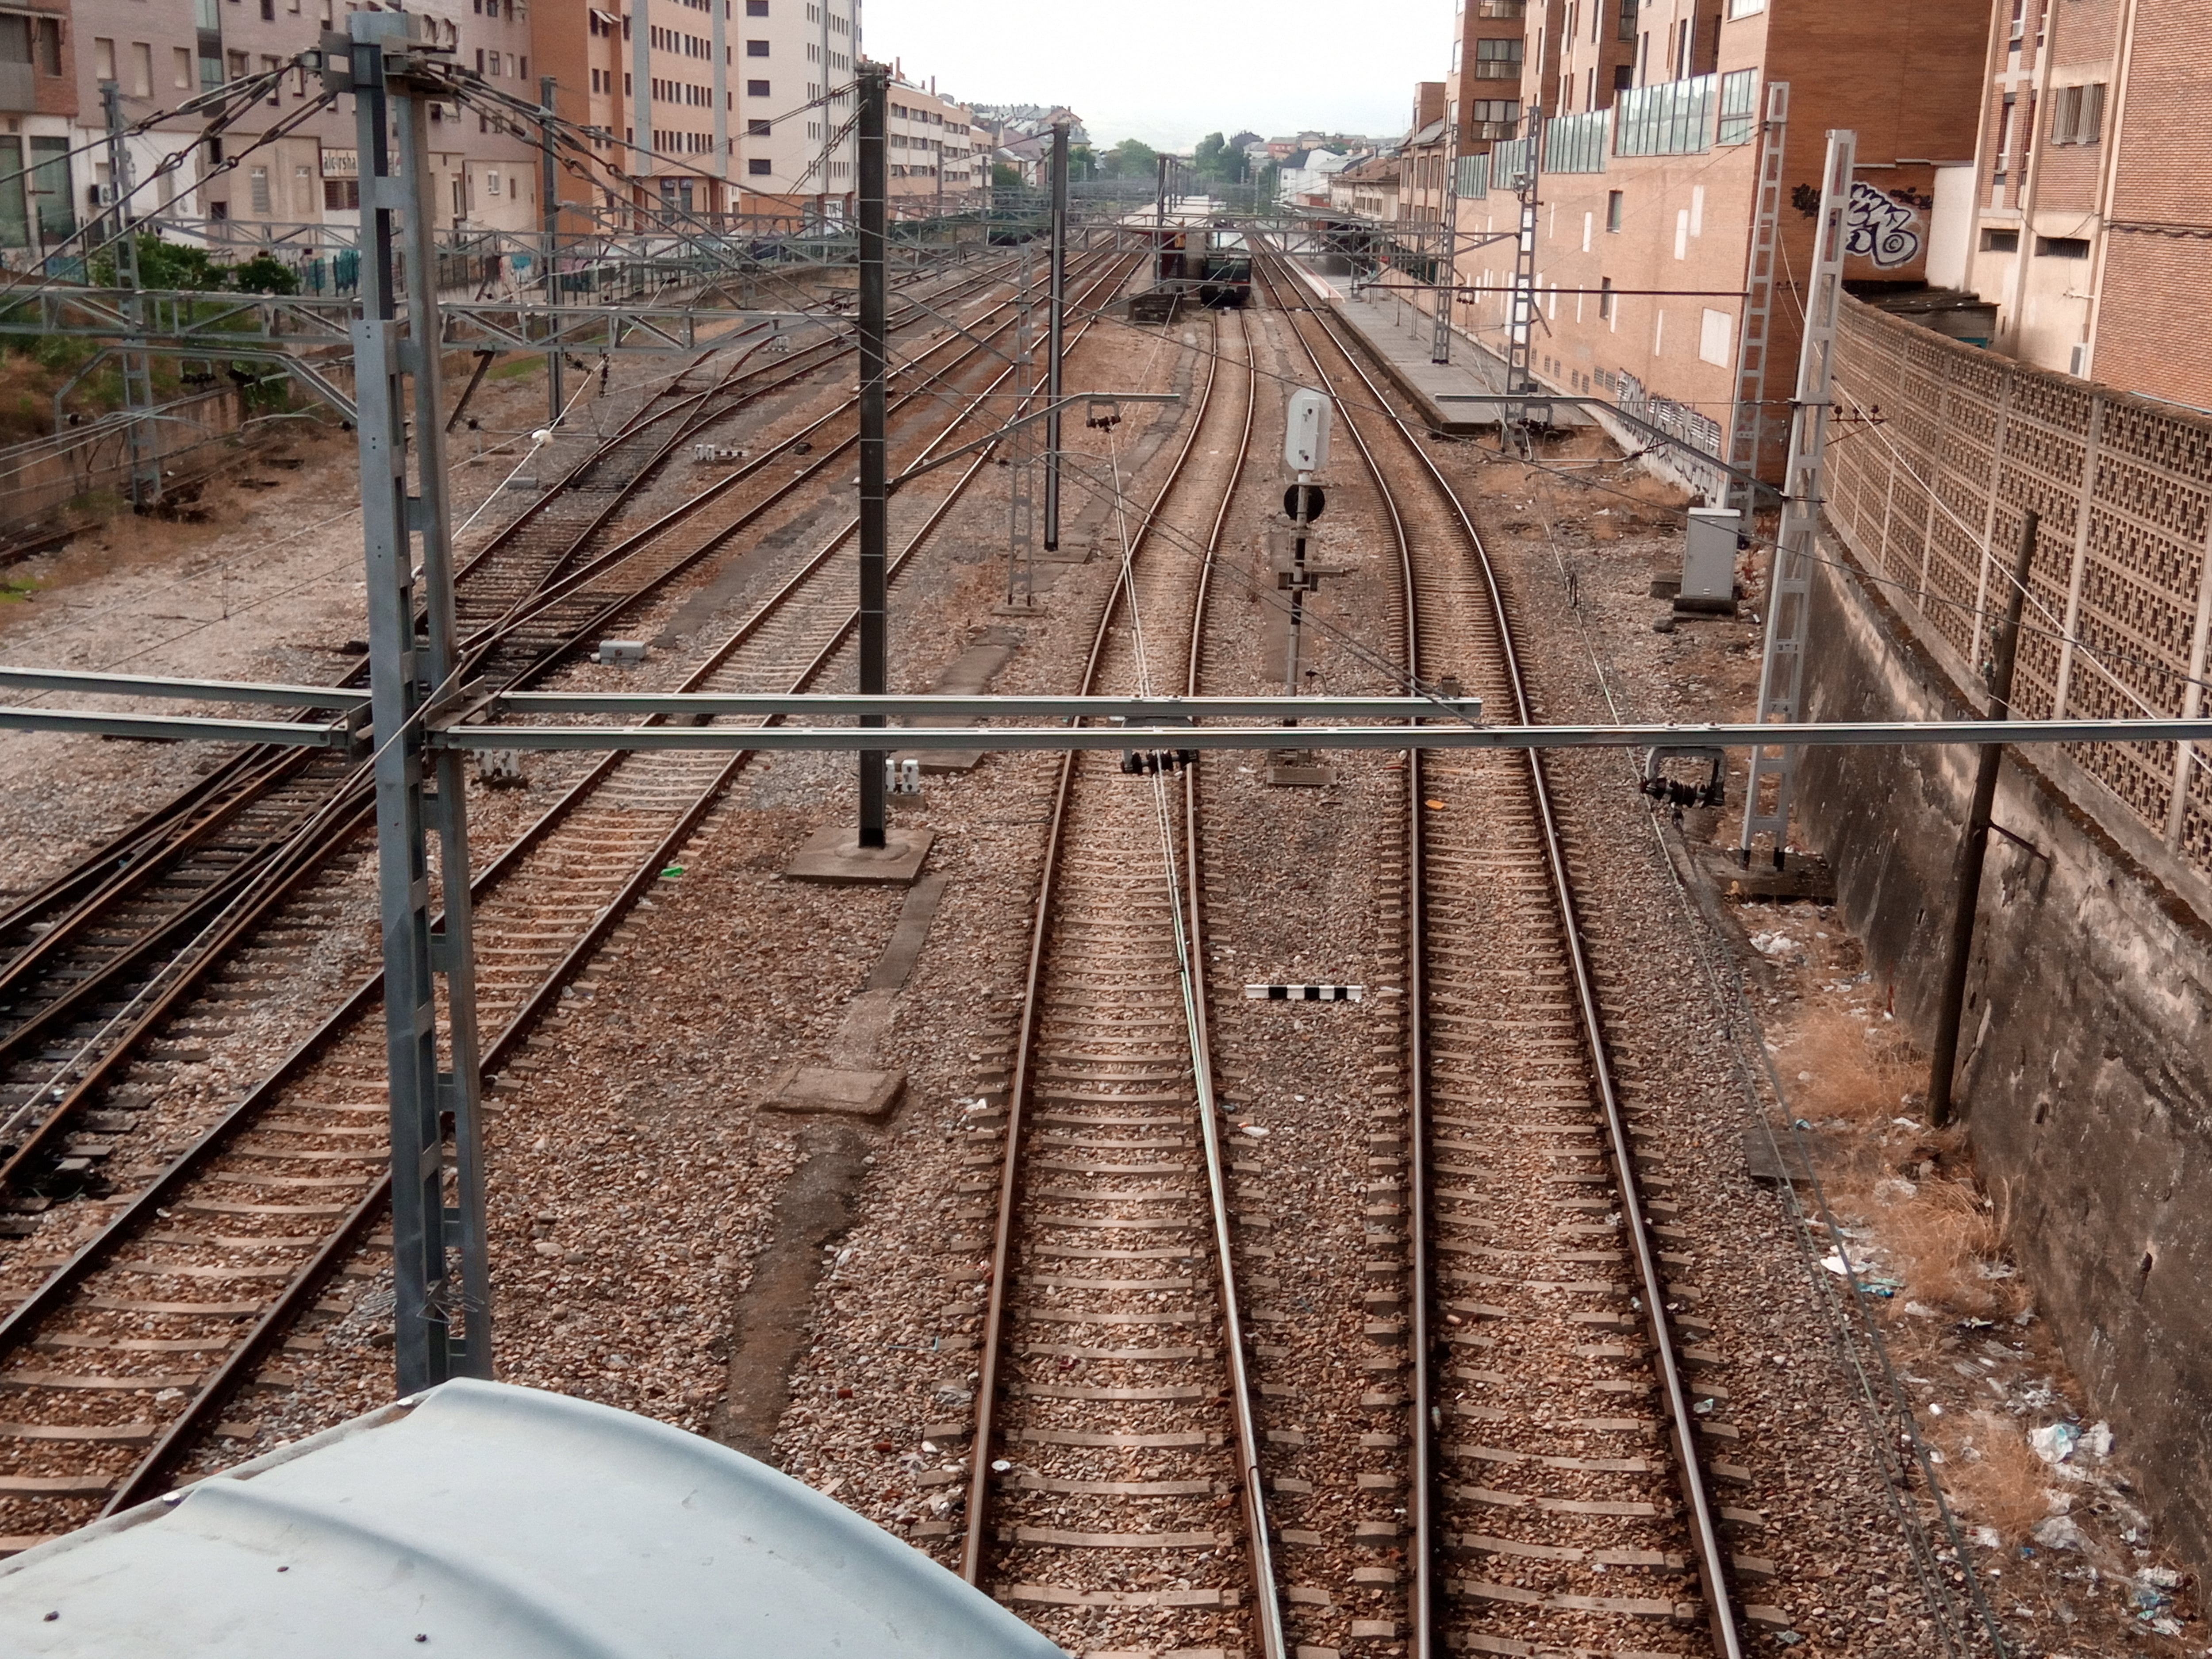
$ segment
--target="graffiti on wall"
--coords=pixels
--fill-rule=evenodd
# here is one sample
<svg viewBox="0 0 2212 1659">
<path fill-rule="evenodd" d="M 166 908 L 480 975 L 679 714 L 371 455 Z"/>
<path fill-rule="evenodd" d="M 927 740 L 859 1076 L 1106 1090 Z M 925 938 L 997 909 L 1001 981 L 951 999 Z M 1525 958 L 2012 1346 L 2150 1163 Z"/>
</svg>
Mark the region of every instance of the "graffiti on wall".
<svg viewBox="0 0 2212 1659">
<path fill-rule="evenodd" d="M 1931 197 L 1908 188 L 1884 191 L 1863 180 L 1854 180 L 1845 211 L 1846 257 L 1864 258 L 1885 270 L 1914 263 L 1923 253 L 1924 239 L 1919 228 L 1921 212 L 1933 206 Z M 1820 198 L 1819 188 L 1802 183 L 1792 189 L 1792 204 L 1808 219 L 1817 216 Z"/>
<path fill-rule="evenodd" d="M 1863 180 L 1854 180 L 1845 213 L 1846 255 L 1868 258 L 1879 268 L 1887 270 L 1913 263 L 1922 253 L 1923 240 L 1919 229 L 1920 216 L 1911 201 L 1887 192 Z"/>
</svg>

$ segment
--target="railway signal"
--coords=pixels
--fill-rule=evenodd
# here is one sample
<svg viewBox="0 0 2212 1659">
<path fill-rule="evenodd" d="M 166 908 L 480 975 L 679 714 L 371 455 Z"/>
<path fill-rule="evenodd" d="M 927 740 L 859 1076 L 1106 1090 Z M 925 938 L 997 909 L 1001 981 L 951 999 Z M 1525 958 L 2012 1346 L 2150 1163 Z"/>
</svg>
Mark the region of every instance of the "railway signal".
<svg viewBox="0 0 2212 1659">
<path fill-rule="evenodd" d="M 1283 460 L 1297 481 L 1285 489 L 1283 509 L 1291 521 L 1291 544 L 1272 560 L 1277 588 L 1289 593 L 1283 680 L 1294 696 L 1299 686 L 1302 627 L 1306 593 L 1317 591 L 1322 577 L 1347 574 L 1345 567 L 1322 568 L 1310 563 L 1308 530 L 1325 509 L 1326 495 L 1311 476 L 1328 464 L 1334 407 L 1328 392 L 1301 387 L 1291 394 L 1287 410 Z M 1268 771 L 1269 782 L 1312 787 L 1333 782 L 1333 772 L 1297 750 L 1277 751 Z"/>
</svg>

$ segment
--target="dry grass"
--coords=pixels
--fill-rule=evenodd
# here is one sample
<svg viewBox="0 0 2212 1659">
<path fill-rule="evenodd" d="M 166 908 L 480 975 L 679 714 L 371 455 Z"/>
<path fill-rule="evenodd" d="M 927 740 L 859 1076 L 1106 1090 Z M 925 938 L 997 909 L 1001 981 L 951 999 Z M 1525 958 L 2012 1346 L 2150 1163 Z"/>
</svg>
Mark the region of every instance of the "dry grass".
<svg viewBox="0 0 2212 1659">
<path fill-rule="evenodd" d="M 1777 1058 L 1785 1077 L 1796 1079 L 1789 1086 L 1792 1103 L 1801 1115 L 1812 1118 L 1838 1117 L 1863 1121 L 1898 1115 L 1903 1097 L 1925 1086 L 1924 1066 L 1893 1026 L 1863 1024 L 1841 1009 L 1808 1008 Z"/>
<path fill-rule="evenodd" d="M 2016 1276 L 1991 1277 L 1987 1270 L 2002 1267 L 2003 1231 L 2001 1220 L 1969 1182 L 1931 1176 L 1919 1182 L 1914 1196 L 1875 1206 L 1875 1226 L 1891 1263 L 1913 1299 L 1964 1316 L 1993 1318 L 2008 1317 L 2026 1305 L 2026 1292 Z"/>
<path fill-rule="evenodd" d="M 1996 1529 L 2009 1544 L 2025 1541 L 2033 1526 L 2050 1515 L 2050 1470 L 2036 1455 L 2021 1425 L 1994 1413 L 1976 1413 L 1970 1419 L 1955 1419 L 1961 1431 L 1945 1449 L 1947 1484 L 1956 1506 L 1972 1520 Z"/>
</svg>

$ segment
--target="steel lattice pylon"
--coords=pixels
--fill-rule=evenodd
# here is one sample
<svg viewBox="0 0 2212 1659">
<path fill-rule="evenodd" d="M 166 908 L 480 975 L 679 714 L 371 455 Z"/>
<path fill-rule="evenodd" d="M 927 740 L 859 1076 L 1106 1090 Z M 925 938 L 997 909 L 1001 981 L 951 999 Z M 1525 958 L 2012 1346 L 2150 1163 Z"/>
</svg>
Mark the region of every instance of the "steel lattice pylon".
<svg viewBox="0 0 2212 1659">
<path fill-rule="evenodd" d="M 1823 469 L 1832 380 L 1832 356 L 1842 292 L 1846 238 L 1844 222 L 1852 182 L 1856 135 L 1849 130 L 1827 134 L 1827 152 L 1812 274 L 1808 286 L 1781 521 L 1767 605 L 1757 719 L 1759 725 L 1801 721 L 1803 661 L 1808 635 L 1810 581 L 1823 503 Z M 1759 746 L 1751 750 L 1739 854 L 1747 864 L 1757 837 L 1770 836 L 1776 868 L 1784 863 L 1798 750 Z"/>
<path fill-rule="evenodd" d="M 1789 90 L 1788 82 L 1769 83 L 1748 271 L 1747 294 L 1739 340 L 1735 407 L 1729 459 L 1737 474 L 1729 481 L 1728 504 L 1742 514 L 1747 526 L 1754 506 L 1754 477 L 1767 429 L 1765 399 L 1773 289 L 1779 251 L 1778 234 Z"/>
</svg>

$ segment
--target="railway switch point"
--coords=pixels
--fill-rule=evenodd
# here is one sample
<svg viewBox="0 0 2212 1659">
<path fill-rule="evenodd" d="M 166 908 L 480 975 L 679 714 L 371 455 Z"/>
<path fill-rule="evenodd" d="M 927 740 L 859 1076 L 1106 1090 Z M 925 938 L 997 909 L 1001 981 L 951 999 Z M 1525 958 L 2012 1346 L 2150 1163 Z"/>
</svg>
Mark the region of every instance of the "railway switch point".
<svg viewBox="0 0 2212 1659">
<path fill-rule="evenodd" d="M 863 848 L 850 825 L 829 825 L 809 838 L 783 872 L 787 879 L 817 882 L 832 885 L 912 884 L 918 878 L 935 836 L 932 830 L 887 830 L 885 847 L 879 848 Z"/>
</svg>

